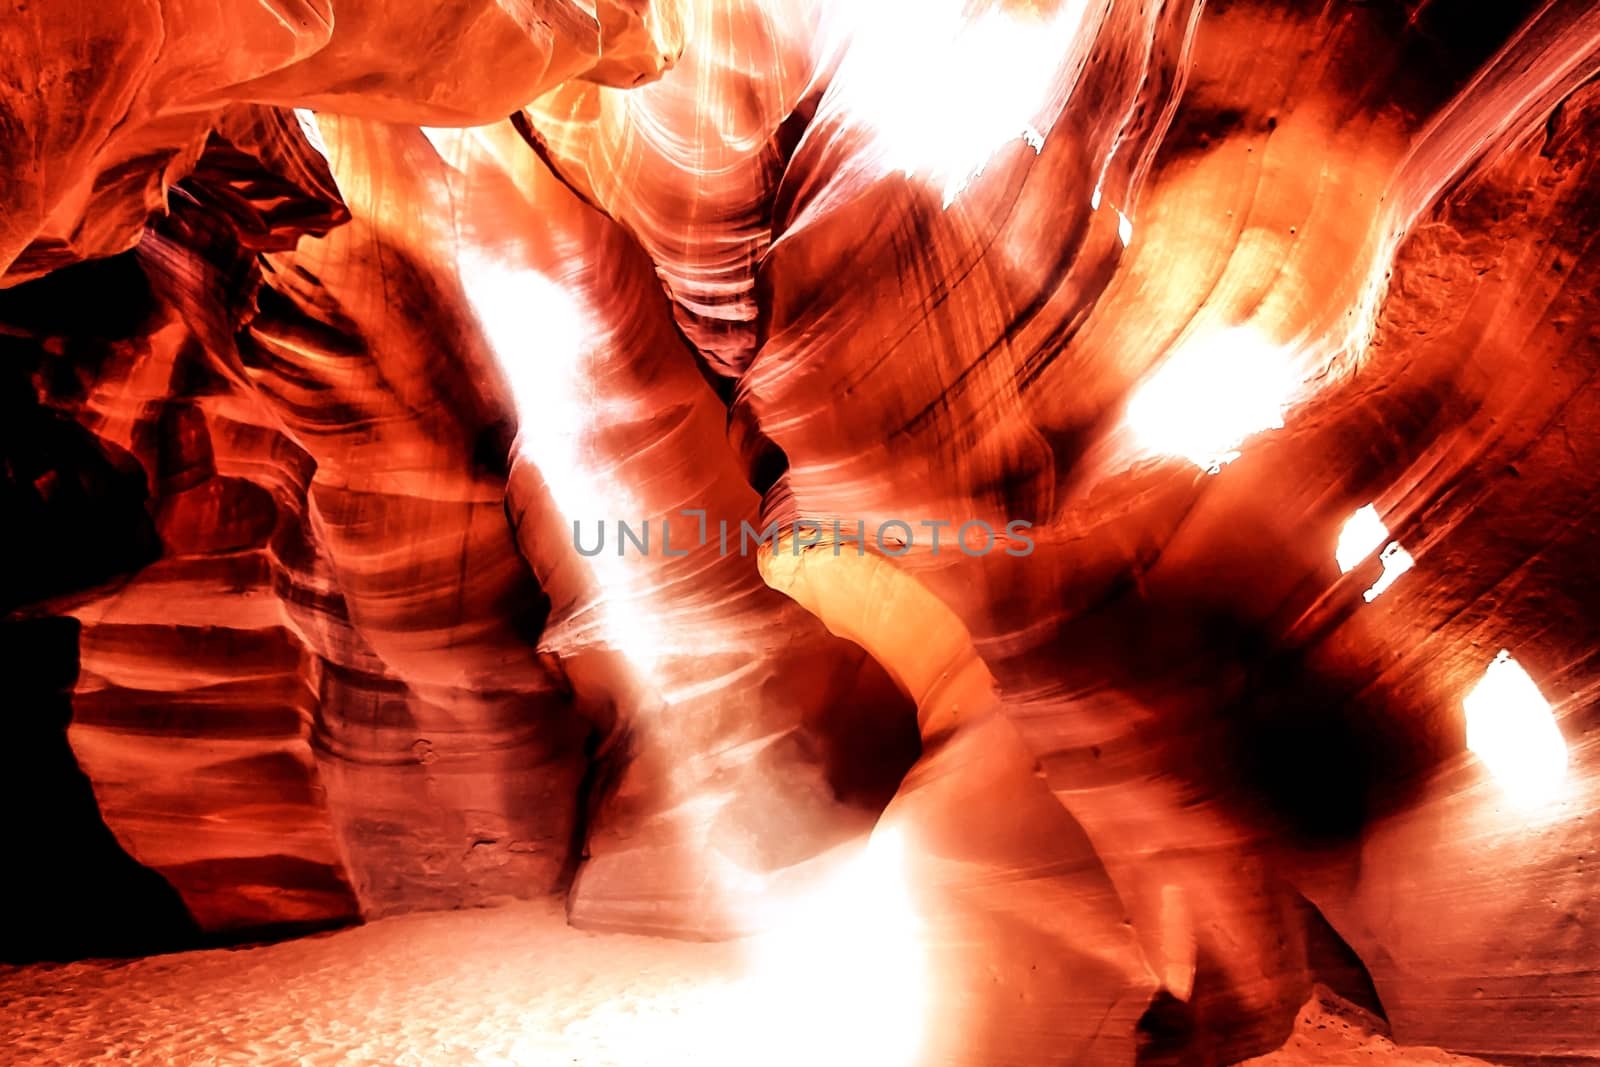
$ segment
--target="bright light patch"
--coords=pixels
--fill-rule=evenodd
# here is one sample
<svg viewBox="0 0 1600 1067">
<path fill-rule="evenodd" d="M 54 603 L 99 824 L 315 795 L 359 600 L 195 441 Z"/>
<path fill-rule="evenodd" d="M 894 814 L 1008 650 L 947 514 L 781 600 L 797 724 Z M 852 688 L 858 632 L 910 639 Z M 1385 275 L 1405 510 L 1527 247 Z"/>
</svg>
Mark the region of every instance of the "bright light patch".
<svg viewBox="0 0 1600 1067">
<path fill-rule="evenodd" d="M 1385 548 L 1380 558 L 1383 568 L 1382 572 L 1376 582 L 1364 592 L 1364 598 L 1369 604 L 1384 592 L 1401 576 L 1413 568 L 1415 559 L 1397 542 L 1392 542 Z"/>
<path fill-rule="evenodd" d="M 326 144 L 322 136 L 315 114 L 312 110 L 304 108 L 294 108 L 293 113 L 300 128 L 307 141 L 326 161 L 329 157 Z"/>
<path fill-rule="evenodd" d="M 462 247 L 457 259 L 464 287 L 510 385 L 519 416 L 519 441 L 537 464 L 559 510 L 586 521 L 612 513 L 604 509 L 616 502 L 613 488 L 591 474 L 586 437 L 601 409 L 586 363 L 591 339 L 586 317 L 572 295 L 537 271 L 517 268 L 469 247 Z"/>
<path fill-rule="evenodd" d="M 1468 748 L 1484 762 L 1511 800 L 1521 807 L 1535 807 L 1555 798 L 1567 770 L 1567 749 L 1550 706 L 1527 673 L 1507 650 L 1501 650 L 1464 702 Z"/>
<path fill-rule="evenodd" d="M 1341 573 L 1348 573 L 1380 547 L 1388 536 L 1389 531 L 1380 519 L 1374 506 L 1369 503 L 1355 512 L 1346 522 L 1341 531 L 1335 553 Z"/>
<path fill-rule="evenodd" d="M 845 1067 L 909 1067 L 916 1062 L 926 1024 L 927 977 L 920 924 L 908 890 L 903 839 L 897 831 L 879 829 L 864 851 L 824 884 L 787 905 L 770 932 L 755 939 L 752 971 L 747 988 L 749 1010 L 740 1024 L 757 1039 L 749 1047 L 760 1049 L 759 1062 L 790 1067 L 836 1064 Z"/>
<path fill-rule="evenodd" d="M 1253 329 L 1241 326 L 1182 344 L 1135 392 L 1126 409 L 1127 424 L 1143 447 L 1163 454 L 1182 457 L 1213 473 L 1239 455 L 1238 446 L 1254 433 L 1283 427 L 1283 413 L 1297 383 L 1287 351 L 1271 344 Z"/>
<path fill-rule="evenodd" d="M 593 353 L 602 346 L 591 320 L 572 293 L 540 273 L 493 257 L 482 250 L 464 245 L 457 256 L 460 275 L 470 303 L 510 385 L 519 417 L 518 448 L 536 465 L 555 506 L 567 520 L 581 523 L 585 543 L 595 544 L 599 522 L 622 518 L 634 522 L 641 509 L 596 454 L 591 435 L 614 421 L 634 418 L 636 413 L 603 400 L 594 383 Z M 666 636 L 653 622 L 660 614 L 644 601 L 645 588 L 637 579 L 632 566 L 609 548 L 585 561 L 605 595 L 600 607 L 606 640 L 648 677 L 666 642 Z"/>
<path fill-rule="evenodd" d="M 1133 228 L 1131 220 L 1122 212 L 1118 209 L 1118 236 L 1124 248 L 1130 245 L 1133 234 Z"/>
<path fill-rule="evenodd" d="M 975 11 L 969 0 L 882 0 L 846 6 L 848 51 L 830 90 L 849 114 L 874 132 L 881 160 L 889 170 L 931 179 L 940 189 L 947 208 L 1007 142 L 1022 138 L 1036 153 L 1042 150 L 1049 123 L 1046 112 L 1061 69 L 1083 44 L 1074 40 L 1083 24 L 1086 2 L 1071 0 L 1051 17 L 1042 19 L 1036 10 L 991 3 Z"/>
</svg>

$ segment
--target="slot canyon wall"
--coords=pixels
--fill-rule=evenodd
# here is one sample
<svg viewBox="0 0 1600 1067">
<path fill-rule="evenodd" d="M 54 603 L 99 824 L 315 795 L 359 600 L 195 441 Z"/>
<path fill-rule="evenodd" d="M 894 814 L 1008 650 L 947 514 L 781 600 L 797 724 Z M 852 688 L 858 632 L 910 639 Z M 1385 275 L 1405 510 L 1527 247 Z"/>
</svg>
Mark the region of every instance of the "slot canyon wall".
<svg viewBox="0 0 1600 1067">
<path fill-rule="evenodd" d="M 0 28 L 0 451 L 4 456 L 0 604 L 11 751 L 2 799 L 12 839 L 0 955 L 8 962 L 140 954 L 294 934 L 411 912 L 558 896 L 578 927 L 706 940 L 746 935 L 841 857 L 888 848 L 926 929 L 925 1056 L 949 1063 L 1235 1063 L 1282 1047 L 1319 985 L 1381 1018 L 1396 1041 L 1501 1063 L 1600 1063 L 1600 913 L 1594 901 L 1600 678 L 1600 311 L 1600 6 L 1575 0 L 1485 5 L 1458 0 L 527 0 L 381 6 L 368 0 L 149 0 L 123 5 L 7 3 Z M 1466 705 L 1504 648 L 1551 706 L 1560 764 L 1537 764 L 1538 803 L 1519 803 L 1511 755 L 1541 724 L 1484 743 Z M 1340 531 L 1369 504 L 1384 529 L 1346 561 Z M 623 546 L 619 521 L 655 536 L 648 552 Z M 999 533 L 979 551 L 958 538 L 978 522 Z"/>
</svg>

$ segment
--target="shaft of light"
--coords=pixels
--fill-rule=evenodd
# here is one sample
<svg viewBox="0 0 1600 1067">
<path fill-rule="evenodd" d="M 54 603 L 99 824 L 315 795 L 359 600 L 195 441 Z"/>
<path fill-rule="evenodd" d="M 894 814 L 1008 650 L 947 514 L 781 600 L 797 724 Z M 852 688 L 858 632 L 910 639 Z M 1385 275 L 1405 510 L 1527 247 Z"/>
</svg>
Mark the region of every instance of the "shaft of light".
<svg viewBox="0 0 1600 1067">
<path fill-rule="evenodd" d="M 1567 773 L 1568 750 L 1549 704 L 1525 669 L 1505 650 L 1501 650 L 1464 701 L 1468 748 L 1482 760 L 1512 802 L 1523 809 L 1541 806 L 1557 796 Z"/>
</svg>

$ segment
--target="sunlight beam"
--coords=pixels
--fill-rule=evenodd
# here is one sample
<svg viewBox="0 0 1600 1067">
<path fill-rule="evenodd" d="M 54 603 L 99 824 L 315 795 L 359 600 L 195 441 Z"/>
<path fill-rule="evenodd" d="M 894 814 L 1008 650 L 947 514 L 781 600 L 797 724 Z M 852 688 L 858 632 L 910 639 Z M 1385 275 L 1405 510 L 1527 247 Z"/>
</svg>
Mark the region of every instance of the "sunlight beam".
<svg viewBox="0 0 1600 1067">
<path fill-rule="evenodd" d="M 1502 649 L 1464 700 L 1468 748 L 1482 760 L 1514 805 L 1530 809 L 1548 803 L 1558 794 L 1566 775 L 1568 760 L 1567 747 L 1550 705 L 1526 671 L 1508 652 Z"/>
<path fill-rule="evenodd" d="M 1126 409 L 1126 423 L 1142 446 L 1152 452 L 1184 458 L 1212 474 L 1240 455 L 1239 446 L 1253 434 L 1283 427 L 1283 415 L 1297 383 L 1288 353 L 1250 327 L 1237 327 L 1184 342 L 1134 391 Z"/>
</svg>

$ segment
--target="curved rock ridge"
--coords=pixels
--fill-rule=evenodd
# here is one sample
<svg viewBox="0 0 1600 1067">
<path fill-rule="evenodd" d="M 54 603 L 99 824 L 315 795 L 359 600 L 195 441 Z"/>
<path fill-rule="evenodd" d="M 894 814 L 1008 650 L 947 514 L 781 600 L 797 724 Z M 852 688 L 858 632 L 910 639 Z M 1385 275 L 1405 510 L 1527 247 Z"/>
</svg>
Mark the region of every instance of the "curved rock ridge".
<svg viewBox="0 0 1600 1067">
<path fill-rule="evenodd" d="M 766 937 L 796 986 L 875 982 L 879 1036 L 851 1053 L 872 1064 L 1337 1062 L 1367 1056 L 1507 1063 L 1599 1061 L 1591 894 L 1596 780 L 1595 379 L 1600 12 L 1593 4 L 1155 2 L 1056 0 L 643 0 L 200 6 L 152 2 L 123 11 L 22 7 L 6 27 L 0 317 L 8 542 L 4 624 L 42 663 L 20 689 L 71 828 L 174 939 L 556 896 L 575 927 L 691 938 Z"/>
<path fill-rule="evenodd" d="M 11 4 L 4 24 L 7 145 L 0 166 L 8 212 L 0 231 L 0 279 L 11 285 L 80 259 L 107 255 L 136 245 L 146 217 L 163 207 L 169 187 L 190 170 L 227 104 L 246 102 L 352 111 L 391 122 L 464 124 L 494 121 L 569 78 L 589 77 L 604 84 L 636 85 L 667 70 L 683 48 L 685 13 L 674 4 L 620 0 L 485 0 L 420 7 L 408 18 L 373 0 L 230 0 L 216 5 L 182 0 L 141 0 L 125 6 Z M 494 55 L 493 70 L 481 60 Z"/>
</svg>

